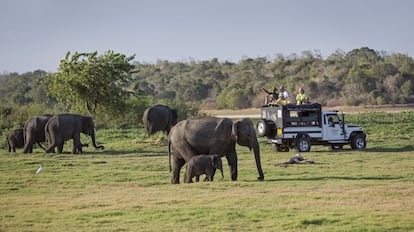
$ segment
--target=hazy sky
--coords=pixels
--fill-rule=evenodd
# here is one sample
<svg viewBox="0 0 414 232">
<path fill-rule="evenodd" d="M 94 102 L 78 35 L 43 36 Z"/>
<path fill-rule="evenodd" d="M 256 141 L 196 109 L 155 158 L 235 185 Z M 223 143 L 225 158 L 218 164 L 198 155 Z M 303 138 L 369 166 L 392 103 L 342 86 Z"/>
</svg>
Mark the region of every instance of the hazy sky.
<svg viewBox="0 0 414 232">
<path fill-rule="evenodd" d="M 255 58 L 264 56 L 272 58 L 277 54 L 289 55 L 296 52 L 299 56 L 305 50 L 313 51 L 318 49 L 325 58 L 340 48 L 345 52 L 366 46 L 377 51 L 385 51 L 391 53 L 402 53 L 414 57 L 414 0 L 408 0 L 202 0 L 0 0 L 0 72 L 17 72 L 21 73 L 38 69 L 54 72 L 67 51 L 74 52 L 90 52 L 97 51 L 101 54 L 110 49 L 128 56 L 136 54 L 135 61 L 153 63 L 160 59 L 172 61 L 207 60 L 214 58 L 236 62 L 245 57 Z"/>
</svg>

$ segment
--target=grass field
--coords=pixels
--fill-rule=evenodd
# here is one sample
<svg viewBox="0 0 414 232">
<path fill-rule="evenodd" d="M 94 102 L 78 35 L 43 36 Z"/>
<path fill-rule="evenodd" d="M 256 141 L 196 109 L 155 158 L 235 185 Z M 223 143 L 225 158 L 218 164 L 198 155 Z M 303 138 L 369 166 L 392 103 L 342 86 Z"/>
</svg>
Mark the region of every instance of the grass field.
<svg viewBox="0 0 414 232">
<path fill-rule="evenodd" d="M 70 143 L 66 144 L 64 154 L 57 155 L 46 154 L 38 148 L 35 154 L 9 153 L 5 150 L 0 150 L 0 231 L 414 231 L 414 112 L 392 113 L 366 113 L 349 116 L 346 122 L 362 125 L 368 133 L 367 149 L 363 151 L 351 151 L 348 145 L 341 151 L 330 152 L 327 147 L 313 146 L 311 152 L 301 154 L 306 158 L 314 160 L 317 164 L 278 165 L 293 156 L 296 152 L 277 153 L 260 137 L 262 165 L 265 175 L 265 182 L 255 181 L 258 176 L 252 153 L 247 148 L 237 146 L 239 157 L 239 179 L 234 182 L 230 181 L 228 166 L 224 167 L 224 180 L 217 175 L 214 182 L 170 185 L 166 139 L 161 133 L 150 139 L 143 139 L 143 129 L 118 130 L 114 129 L 97 130 L 97 143 L 103 143 L 107 149 L 96 151 L 89 147 L 83 155 L 70 155 Z M 35 175 L 40 163 L 44 167 L 43 173 Z M 83 141 L 91 142 L 84 136 Z"/>
</svg>

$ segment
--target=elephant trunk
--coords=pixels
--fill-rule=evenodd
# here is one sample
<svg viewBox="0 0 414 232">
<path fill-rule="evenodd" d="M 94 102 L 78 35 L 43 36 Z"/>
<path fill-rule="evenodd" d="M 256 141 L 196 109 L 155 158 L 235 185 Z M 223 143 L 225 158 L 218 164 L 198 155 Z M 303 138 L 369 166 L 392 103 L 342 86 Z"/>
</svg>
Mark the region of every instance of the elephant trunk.
<svg viewBox="0 0 414 232">
<path fill-rule="evenodd" d="M 224 178 L 223 169 L 221 166 L 219 169 L 220 170 L 222 179 Z"/>
<path fill-rule="evenodd" d="M 259 175 L 258 180 L 262 181 L 264 180 L 264 176 L 261 164 L 260 153 L 259 145 L 257 139 L 256 139 L 252 146 L 255 158 L 257 168 L 258 172 Z"/>
<path fill-rule="evenodd" d="M 96 145 L 95 137 L 95 133 L 93 131 L 91 134 L 91 138 L 93 146 L 97 149 L 104 149 L 104 146 L 101 145 L 99 146 Z"/>
</svg>

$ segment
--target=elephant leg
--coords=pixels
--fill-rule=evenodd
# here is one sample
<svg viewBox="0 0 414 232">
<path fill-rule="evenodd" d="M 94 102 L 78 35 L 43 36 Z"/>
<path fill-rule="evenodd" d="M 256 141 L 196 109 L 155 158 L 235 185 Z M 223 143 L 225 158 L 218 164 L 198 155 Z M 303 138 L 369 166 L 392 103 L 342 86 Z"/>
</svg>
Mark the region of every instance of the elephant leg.
<svg viewBox="0 0 414 232">
<path fill-rule="evenodd" d="M 73 143 L 72 154 L 75 154 L 79 152 L 79 153 L 83 153 L 82 145 L 83 146 L 79 141 L 79 143 L 75 142 L 75 139 Z"/>
<path fill-rule="evenodd" d="M 58 147 L 58 152 L 59 154 L 63 152 L 63 150 L 64 142 L 60 143 L 57 147 Z"/>
<path fill-rule="evenodd" d="M 72 154 L 76 154 L 78 149 L 78 145 L 75 140 L 76 139 L 73 139 Z"/>
<path fill-rule="evenodd" d="M 62 153 L 63 149 L 63 142 L 60 142 L 60 139 L 55 137 L 51 137 L 51 140 L 47 141 L 49 142 L 49 146 L 47 150 L 46 149 L 46 153 L 55 153 L 55 149 L 57 146 L 58 150 L 58 153 Z"/>
<path fill-rule="evenodd" d="M 179 184 L 179 177 L 181 168 L 185 165 L 185 160 L 183 159 L 179 159 L 174 157 L 173 164 L 173 175 L 171 181 L 172 184 Z"/>
<path fill-rule="evenodd" d="M 33 144 L 35 143 L 30 143 L 29 148 L 29 153 L 33 153 Z"/>
<path fill-rule="evenodd" d="M 193 183 L 192 179 L 193 177 L 189 174 L 190 175 L 186 175 L 185 178 L 184 182 L 187 183 Z"/>
<path fill-rule="evenodd" d="M 55 144 L 51 144 L 46 150 L 46 153 L 55 153 L 55 149 L 56 145 Z"/>
<path fill-rule="evenodd" d="M 32 141 L 27 141 L 27 142 L 24 147 L 23 153 L 32 153 L 32 149 L 33 143 L 30 142 Z"/>
<path fill-rule="evenodd" d="M 230 170 L 230 174 L 232 182 L 237 180 L 238 173 L 237 160 L 237 155 L 233 154 L 229 154 L 231 155 L 226 155 L 226 156 Z"/>
<path fill-rule="evenodd" d="M 187 164 L 186 170 L 184 174 L 184 183 L 190 183 L 188 182 L 190 175 L 190 169 L 189 169 Z"/>
<path fill-rule="evenodd" d="M 87 147 L 90 145 L 86 144 L 81 144 L 83 143 L 79 144 L 78 152 L 79 151 L 81 153 L 83 153 L 83 147 Z M 101 147 L 103 147 L 102 145 Z"/>
<path fill-rule="evenodd" d="M 47 153 L 51 153 L 53 148 L 52 147 L 48 147 L 45 151 Z"/>
<path fill-rule="evenodd" d="M 8 150 L 8 152 L 11 152 L 11 147 L 10 143 L 9 136 L 7 136 L 6 141 L 7 146 Z"/>
<path fill-rule="evenodd" d="M 214 176 L 215 174 L 213 170 L 210 175 L 209 173 L 209 181 L 213 181 L 214 180 Z"/>
<path fill-rule="evenodd" d="M 184 177 L 184 183 L 190 183 L 194 182 L 192 181 L 193 175 L 192 177 L 191 167 L 190 169 L 188 164 L 187 163 L 187 167 Z"/>
<path fill-rule="evenodd" d="M 201 175 L 196 175 L 195 180 L 195 182 L 199 182 L 200 176 Z"/>
<path fill-rule="evenodd" d="M 80 152 L 78 153 L 83 153 L 83 151 L 82 144 L 79 144 L 79 146 L 77 150 Z"/>
<path fill-rule="evenodd" d="M 76 134 L 76 132 L 73 138 L 73 143 L 72 154 L 76 154 L 79 150 L 79 153 L 82 153 L 82 145 L 80 139 L 80 134 Z"/>
<path fill-rule="evenodd" d="M 213 181 L 214 179 L 215 172 L 215 168 L 213 167 L 212 166 L 210 171 L 209 169 L 206 175 L 206 176 L 208 179 L 208 181 Z"/>
</svg>

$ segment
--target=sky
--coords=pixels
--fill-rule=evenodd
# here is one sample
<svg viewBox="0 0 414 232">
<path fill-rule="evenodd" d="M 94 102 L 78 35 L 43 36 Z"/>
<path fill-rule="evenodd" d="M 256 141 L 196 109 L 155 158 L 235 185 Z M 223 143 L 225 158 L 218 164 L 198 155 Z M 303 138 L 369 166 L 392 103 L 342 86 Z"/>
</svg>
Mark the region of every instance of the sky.
<svg viewBox="0 0 414 232">
<path fill-rule="evenodd" d="M 143 63 L 155 63 L 160 60 L 177 61 L 201 61 L 216 58 L 220 61 L 236 62 L 246 58 L 268 57 L 270 60 L 280 54 L 286 56 L 293 54 L 301 55 L 305 51 L 316 51 L 326 58 L 338 50 L 348 52 L 357 48 L 368 47 L 376 51 L 405 54 L 414 57 L 414 1 L 410 0 L 0 0 L 0 73 L 16 72 L 21 73 L 33 71 L 40 69 L 50 72 L 56 72 L 60 62 L 67 52 L 97 52 L 101 54 L 109 50 L 130 56 L 135 54 L 135 61 Z"/>
</svg>

